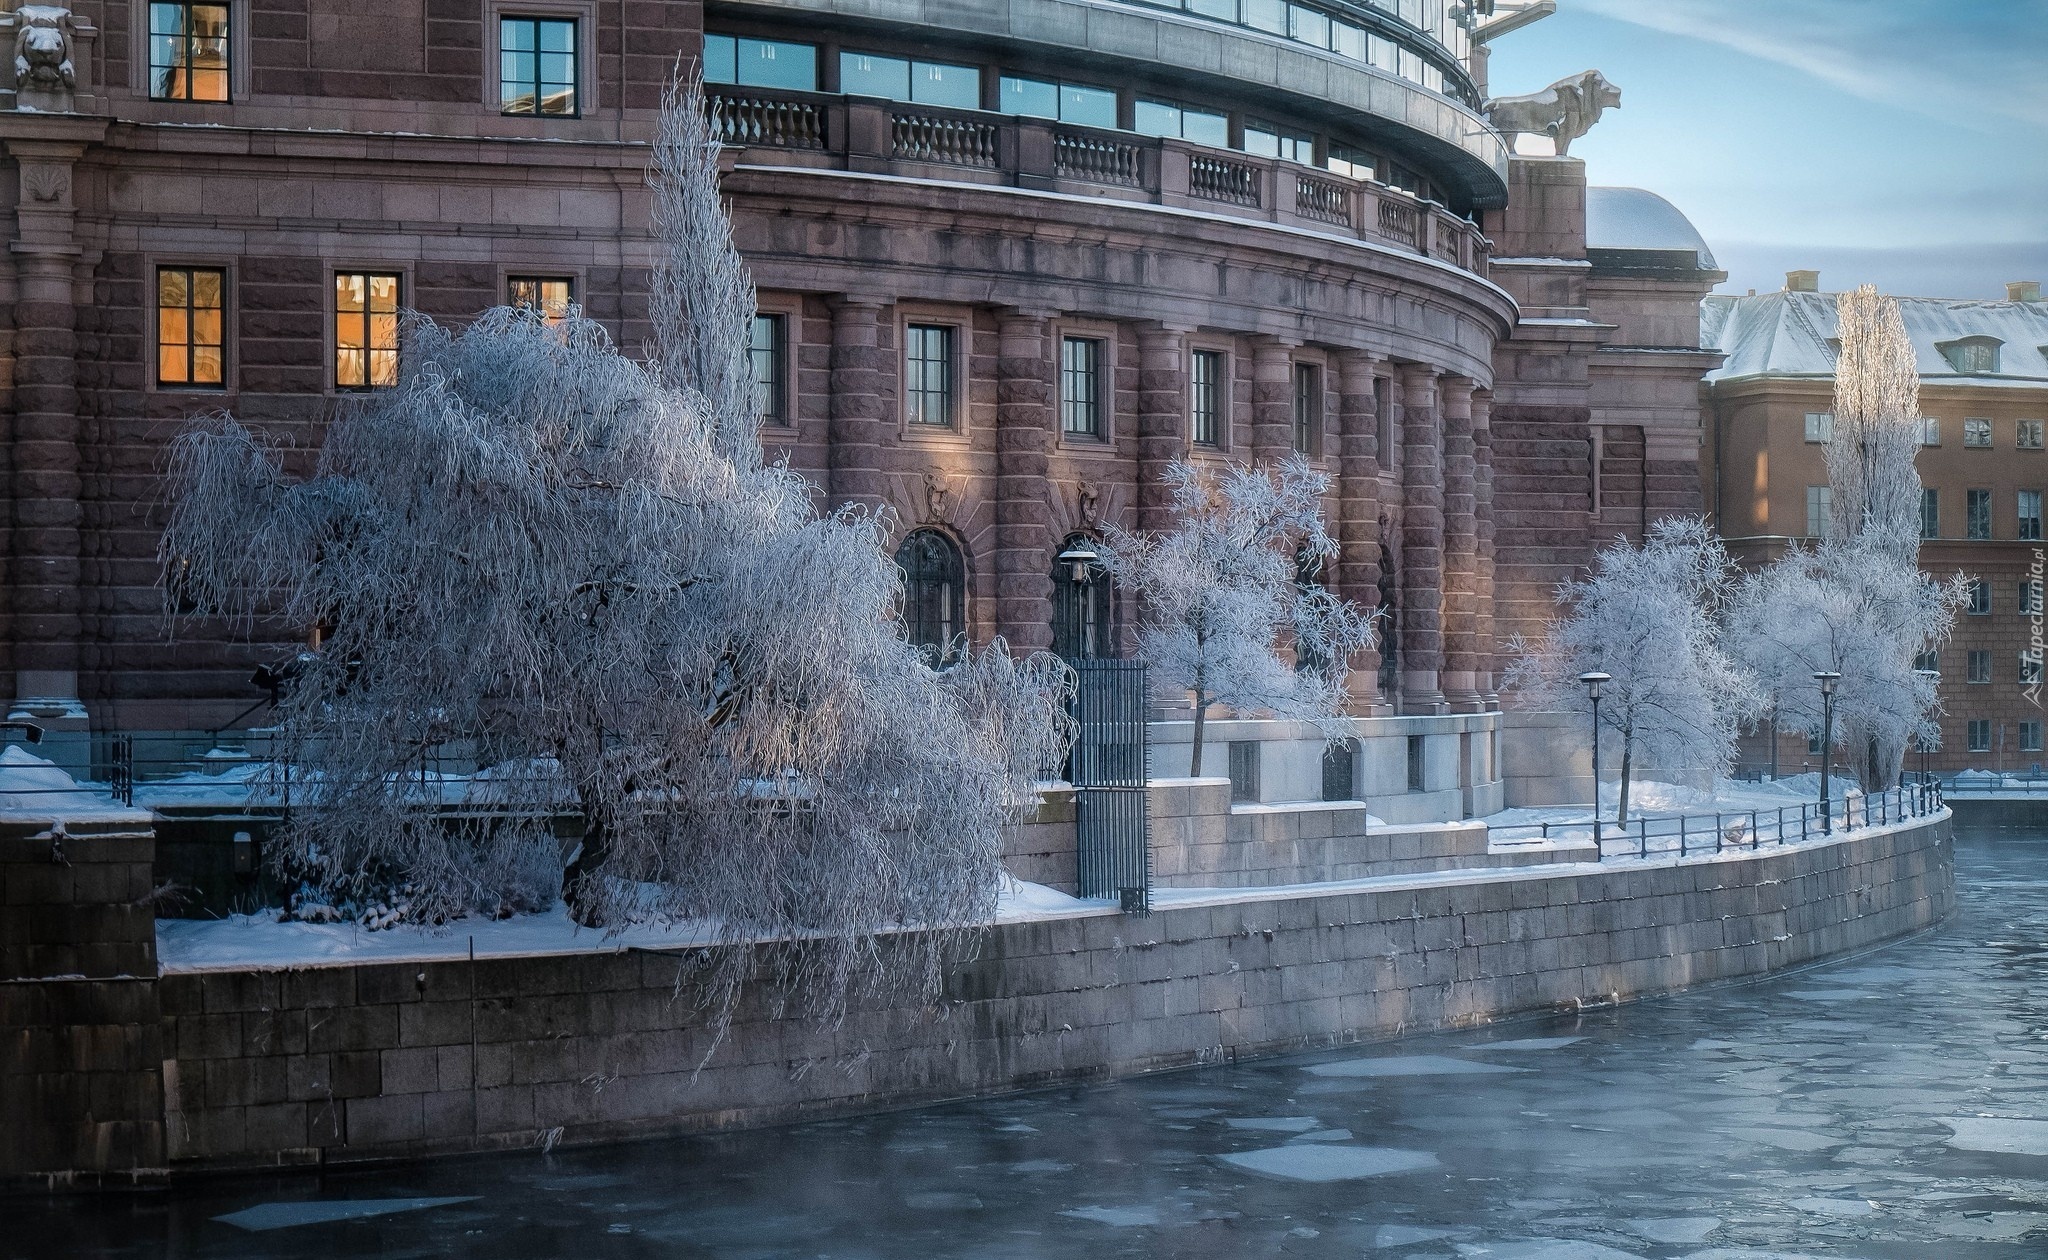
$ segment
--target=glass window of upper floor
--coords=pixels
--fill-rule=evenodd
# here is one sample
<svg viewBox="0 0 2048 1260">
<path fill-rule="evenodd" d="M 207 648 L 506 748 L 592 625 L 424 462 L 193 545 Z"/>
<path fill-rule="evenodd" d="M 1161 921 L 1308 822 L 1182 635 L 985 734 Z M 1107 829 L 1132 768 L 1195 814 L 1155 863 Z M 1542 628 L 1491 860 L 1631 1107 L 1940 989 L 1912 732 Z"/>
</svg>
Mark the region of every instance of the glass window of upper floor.
<svg viewBox="0 0 2048 1260">
<path fill-rule="evenodd" d="M 575 117 L 580 113 L 577 64 L 577 24 L 574 19 L 507 16 L 500 18 L 500 63 L 501 111 L 506 114 Z"/>
<path fill-rule="evenodd" d="M 840 89 L 844 94 L 870 96 L 959 109 L 977 109 L 981 106 L 980 71 L 975 67 L 856 52 L 842 52 L 840 62 Z"/>
<path fill-rule="evenodd" d="M 704 77 L 707 82 L 800 91 L 816 91 L 818 86 L 817 48 L 807 43 L 707 34 L 704 38 Z"/>
<path fill-rule="evenodd" d="M 1964 423 L 1964 447 L 1987 448 L 1992 446 L 1992 424 L 1989 418 L 1965 418 Z"/>
<path fill-rule="evenodd" d="M 1141 98 L 1136 102 L 1134 112 L 1134 131 L 1144 135 L 1183 139 L 1217 147 L 1229 147 L 1229 123 L 1226 115 L 1162 101 Z"/>
<path fill-rule="evenodd" d="M 1111 89 L 1065 82 L 1004 75 L 999 79 L 999 110 L 1009 114 L 1050 119 L 1076 125 L 1113 129 L 1118 126 L 1116 93 Z"/>
<path fill-rule="evenodd" d="M 154 2 L 149 5 L 149 91 L 153 99 L 222 102 L 229 100 L 230 36 L 230 10 L 227 4 Z"/>
<path fill-rule="evenodd" d="M 1281 158 L 1307 165 L 1313 165 L 1314 136 L 1290 132 L 1265 124 L 1248 122 L 1244 128 L 1244 151 L 1261 156 Z"/>
</svg>

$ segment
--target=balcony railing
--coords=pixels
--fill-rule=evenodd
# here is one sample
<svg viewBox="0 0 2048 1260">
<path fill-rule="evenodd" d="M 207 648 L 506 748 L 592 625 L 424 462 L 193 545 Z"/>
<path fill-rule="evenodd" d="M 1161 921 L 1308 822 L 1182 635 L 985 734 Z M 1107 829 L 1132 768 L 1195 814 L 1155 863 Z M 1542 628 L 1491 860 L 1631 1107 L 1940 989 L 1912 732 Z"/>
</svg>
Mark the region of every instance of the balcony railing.
<svg viewBox="0 0 2048 1260">
<path fill-rule="evenodd" d="M 712 87 L 708 106 L 715 132 L 729 145 L 759 151 L 749 161 L 945 179 L 1053 191 L 1182 208 L 1310 229 L 1387 245 L 1484 275 L 1489 245 L 1476 226 L 1438 205 L 1375 182 L 1350 179 L 1288 161 L 1119 131 L 1076 127 L 1047 120 L 850 97 L 748 88 Z"/>
</svg>

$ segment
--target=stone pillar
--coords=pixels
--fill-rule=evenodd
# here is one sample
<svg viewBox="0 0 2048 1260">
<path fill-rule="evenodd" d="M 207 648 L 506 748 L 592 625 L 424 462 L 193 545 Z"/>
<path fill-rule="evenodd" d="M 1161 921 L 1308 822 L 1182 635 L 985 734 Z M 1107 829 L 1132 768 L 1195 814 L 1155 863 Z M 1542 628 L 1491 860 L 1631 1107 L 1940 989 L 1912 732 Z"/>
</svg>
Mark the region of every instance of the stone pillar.
<svg viewBox="0 0 2048 1260">
<path fill-rule="evenodd" d="M 1493 619 L 1495 537 L 1492 439 L 1490 423 L 1492 400 L 1491 391 L 1476 391 L 1472 400 L 1472 425 L 1475 449 L 1475 484 L 1477 563 L 1475 584 L 1475 633 L 1478 645 L 1476 685 L 1487 710 L 1499 710 L 1498 682 L 1499 666 Z"/>
<path fill-rule="evenodd" d="M 995 545 L 996 629 L 1017 652 L 1050 648 L 1052 641 L 1052 555 L 1058 540 L 1052 537 L 1048 474 L 1056 395 L 1051 313 L 1009 310 L 1000 317 L 996 419 L 997 468 Z"/>
<path fill-rule="evenodd" d="M 1170 497 L 1165 480 L 1166 468 L 1186 451 L 1189 445 L 1187 331 L 1184 327 L 1155 324 L 1139 328 L 1139 357 L 1137 527 L 1140 531 L 1158 531 L 1172 528 Z M 1220 387 L 1227 393 L 1230 384 L 1224 381 Z"/>
<path fill-rule="evenodd" d="M 1438 422 L 1435 372 L 1428 365 L 1408 364 L 1400 367 L 1402 390 L 1403 500 L 1400 580 L 1402 616 L 1399 662 L 1401 669 L 1401 711 L 1405 714 L 1434 714 L 1446 711 L 1440 680 L 1443 663 L 1443 600 L 1444 496 L 1442 436 Z"/>
<path fill-rule="evenodd" d="M 84 631 L 80 583 L 83 523 L 74 272 L 83 254 L 75 238 L 72 167 L 85 145 L 45 139 L 9 138 L 5 145 L 19 176 L 16 237 L 10 244 L 15 276 L 11 459 L 14 698 L 8 718 L 37 722 L 54 735 L 40 752 L 70 769 L 82 770 L 89 759 L 89 726 L 79 691 L 80 642 Z"/>
<path fill-rule="evenodd" d="M 1340 351 L 1333 360 L 1338 400 L 1337 484 L 1339 505 L 1337 532 L 1340 546 L 1335 585 L 1339 594 L 1369 611 L 1378 608 L 1378 583 L 1380 558 L 1379 513 L 1378 417 L 1374 386 L 1374 362 L 1368 353 L 1358 350 Z M 1350 681 L 1354 702 L 1368 714 L 1382 706 L 1377 684 L 1381 657 L 1376 645 L 1358 655 Z"/>
<path fill-rule="evenodd" d="M 886 501 L 886 485 L 880 462 L 880 448 L 892 418 L 888 343 L 883 336 L 885 304 L 880 298 L 846 295 L 833 300 L 827 469 L 828 508 L 852 503 L 878 510 Z"/>
<path fill-rule="evenodd" d="M 1252 361 L 1251 454 L 1258 463 L 1273 463 L 1282 459 L 1293 450 L 1292 414 L 1291 345 L 1276 338 L 1262 337 L 1254 339 Z"/>
<path fill-rule="evenodd" d="M 1478 684 L 1479 644 L 1477 633 L 1477 532 L 1476 461 L 1472 399 L 1475 382 L 1466 377 L 1446 376 L 1439 382 L 1439 409 L 1442 420 L 1444 512 L 1443 545 L 1444 620 L 1443 625 L 1445 668 L 1440 681 L 1450 707 L 1457 712 L 1479 712 L 1485 707 Z"/>
</svg>

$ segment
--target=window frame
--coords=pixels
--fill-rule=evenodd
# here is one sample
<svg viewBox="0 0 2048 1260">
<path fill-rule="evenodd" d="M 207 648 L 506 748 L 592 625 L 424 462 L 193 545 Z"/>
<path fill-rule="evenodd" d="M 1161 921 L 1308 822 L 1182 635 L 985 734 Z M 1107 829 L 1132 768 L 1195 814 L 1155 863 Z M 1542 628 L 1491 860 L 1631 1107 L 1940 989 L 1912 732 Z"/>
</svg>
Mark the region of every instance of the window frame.
<svg viewBox="0 0 2048 1260">
<path fill-rule="evenodd" d="M 1080 330 L 1063 328 L 1058 337 L 1057 391 L 1059 432 L 1063 441 L 1107 442 L 1109 438 L 1107 414 L 1112 408 L 1108 404 L 1114 393 L 1110 356 L 1105 349 L 1106 338 Z M 1084 398 L 1074 391 L 1076 381 L 1085 383 L 1089 396 Z M 1077 415 L 1085 427 L 1077 427 Z"/>
<path fill-rule="evenodd" d="M 597 72 L 595 47 L 598 19 L 596 0 L 492 0 L 485 11 L 485 71 L 481 76 L 481 98 L 493 116 L 515 124 L 554 125 L 589 120 L 603 108 L 602 76 Z M 572 115 L 507 113 L 502 110 L 503 20 L 522 19 L 574 21 L 577 43 L 575 54 L 577 112 Z"/>
<path fill-rule="evenodd" d="M 928 524 L 912 527 L 906 531 L 889 553 L 902 578 L 903 601 L 898 615 L 906 641 L 919 648 L 932 646 L 912 637 L 913 618 L 911 573 L 902 565 L 902 555 L 913 539 L 923 534 L 935 537 L 947 548 L 950 558 L 957 563 L 956 581 L 947 615 L 952 622 L 950 639 L 972 638 L 969 628 L 969 591 L 972 575 L 972 562 L 961 540 L 945 529 Z M 940 668 L 958 659 L 949 652 L 942 652 L 935 663 Z"/>
<path fill-rule="evenodd" d="M 399 278 L 395 314 L 402 321 L 414 283 L 412 268 L 404 263 L 380 262 L 328 262 L 325 266 L 324 320 L 326 381 L 328 392 L 338 394 L 361 394 L 394 387 L 402 372 L 402 360 L 394 357 L 394 385 L 345 384 L 340 381 L 340 317 L 337 287 L 338 278 L 346 275 L 393 276 Z M 395 333 L 394 355 L 402 357 L 402 336 Z M 375 312 L 366 311 L 365 339 L 368 340 L 367 316 Z M 375 349 L 366 345 L 366 351 Z"/>
<path fill-rule="evenodd" d="M 1974 648 L 1966 650 L 1966 683 L 1972 685 L 1990 685 L 1993 680 L 1992 651 L 1988 649 Z"/>
<path fill-rule="evenodd" d="M 972 314 L 955 308 L 901 303 L 896 307 L 894 361 L 894 379 L 900 436 L 907 441 L 919 443 L 958 444 L 970 440 L 970 372 L 975 325 Z M 949 423 L 943 426 L 913 420 L 909 368 L 910 334 L 913 327 L 933 327 L 949 329 Z"/>
<path fill-rule="evenodd" d="M 1942 445 L 1941 430 L 1941 423 L 1939 417 L 1929 416 L 1922 416 L 1921 423 L 1920 445 L 1924 447 L 1938 447 Z"/>
<path fill-rule="evenodd" d="M 1226 453 L 1230 448 L 1234 391 L 1234 358 L 1232 349 L 1226 345 L 1195 342 L 1188 345 L 1187 376 L 1187 446 L 1196 451 Z M 1218 366 L 1218 374 L 1214 382 L 1215 402 L 1215 427 L 1212 441 L 1203 441 L 1197 435 L 1196 382 L 1195 364 L 1197 355 L 1214 356 Z"/>
<path fill-rule="evenodd" d="M 756 302 L 756 316 L 777 316 L 781 321 L 780 379 L 777 383 L 781 401 L 781 416 L 777 419 L 762 419 L 763 426 L 780 430 L 794 430 L 798 425 L 800 402 L 798 361 L 803 343 L 803 306 L 801 296 L 759 295 Z"/>
<path fill-rule="evenodd" d="M 579 16 L 525 11 L 500 10 L 494 15 L 498 37 L 498 55 L 495 63 L 499 92 L 499 114 L 508 117 L 556 120 L 581 118 L 583 113 L 583 85 L 586 79 L 583 67 L 584 25 Z M 571 35 L 569 57 L 572 79 L 568 86 L 573 108 L 566 112 L 546 112 L 541 109 L 542 98 L 541 89 L 546 81 L 541 76 L 541 28 L 543 24 L 568 25 Z M 504 31 L 508 23 L 528 23 L 533 31 L 534 78 L 530 84 L 534 89 L 534 107 L 531 111 L 510 109 L 505 106 Z M 529 86 L 522 80 L 520 87 Z"/>
<path fill-rule="evenodd" d="M 1986 718 L 1967 719 L 1966 730 L 1966 751 L 1970 753 L 1987 753 L 1991 751 L 1992 739 L 1991 720 Z"/>
<path fill-rule="evenodd" d="M 2018 721 L 2017 750 L 2021 752 L 2043 752 L 2043 723 L 2041 719 L 2022 719 Z"/>
<path fill-rule="evenodd" d="M 1975 616 L 1988 616 L 1993 611 L 1989 578 L 1981 577 L 1971 578 L 1969 602 L 1966 606 L 1966 615 Z"/>
<path fill-rule="evenodd" d="M 1919 536 L 1921 540 L 1936 540 L 1940 539 L 1940 495 L 1938 487 L 1923 486 L 1920 509 L 1920 531 Z"/>
<path fill-rule="evenodd" d="M 2015 420 L 2015 435 L 2016 449 L 2025 450 L 2041 450 L 2048 449 L 2048 421 L 2032 418 L 2021 418 Z"/>
<path fill-rule="evenodd" d="M 567 307 L 581 307 L 577 295 L 580 285 L 580 277 L 570 273 L 545 273 L 529 271 L 508 271 L 501 278 L 501 291 L 504 297 L 504 305 L 515 307 L 522 305 L 514 299 L 513 286 L 520 283 L 533 283 L 544 284 L 563 283 L 568 286 Z M 545 322 L 552 326 L 560 322 L 563 315 L 551 314 L 543 307 L 535 307 L 541 314 Z"/>
<path fill-rule="evenodd" d="M 1321 358 L 1296 358 L 1290 360 L 1289 371 L 1290 442 L 1294 451 L 1313 461 L 1324 459 L 1330 410 L 1327 364 Z M 1314 415 L 1303 415 L 1305 394 L 1310 396 L 1314 407 Z"/>
<path fill-rule="evenodd" d="M 797 91 L 822 92 L 827 83 L 825 54 L 827 45 L 799 40 L 776 39 L 721 31 L 705 31 L 702 37 L 707 45 L 703 53 L 707 87 L 748 87 L 774 91 Z M 747 82 L 739 77 L 739 47 L 741 40 L 755 45 L 806 49 L 811 55 L 810 87 L 796 88 L 782 84 Z M 713 40 L 728 40 L 733 42 L 735 61 L 734 76 L 731 80 L 711 78 L 708 42 Z M 836 82 L 836 62 L 833 67 Z"/>
<path fill-rule="evenodd" d="M 141 67 L 144 79 L 140 94 L 148 102 L 181 106 L 216 106 L 234 104 L 248 95 L 244 68 L 247 64 L 246 15 L 242 0 L 222 0 L 208 5 L 205 0 L 144 0 L 140 21 L 136 23 L 135 64 Z M 228 62 L 225 75 L 226 95 L 219 99 L 156 95 L 154 89 L 154 63 L 152 55 L 153 10 L 158 2 L 189 10 L 198 3 L 227 10 L 226 46 Z M 187 50 L 191 36 L 186 34 Z"/>
<path fill-rule="evenodd" d="M 1809 444 L 1825 444 L 1831 440 L 1834 417 L 1832 412 L 1810 412 L 1804 412 L 1803 440 Z"/>
<path fill-rule="evenodd" d="M 1993 421 L 1986 417 L 1966 417 L 1963 421 L 1963 445 L 1965 449 L 1994 449 Z"/>
<path fill-rule="evenodd" d="M 1967 488 L 1965 492 L 1965 541 L 1992 541 L 1994 530 L 1994 508 L 1991 489 L 1986 488 Z"/>
<path fill-rule="evenodd" d="M 2042 491 L 2035 489 L 2021 489 L 2015 491 L 2016 522 L 2016 537 L 2021 541 L 2042 541 L 2042 518 L 2043 500 Z M 2027 513 L 2030 505 L 2033 513 Z"/>
<path fill-rule="evenodd" d="M 151 393 L 192 393 L 213 396 L 235 392 L 235 331 L 237 319 L 237 289 L 231 264 L 216 260 L 189 260 L 182 257 L 167 257 L 146 259 L 145 274 L 150 280 L 147 351 L 151 359 L 145 378 Z M 161 378 L 162 312 L 160 293 L 161 274 L 166 271 L 217 271 L 222 278 L 221 383 L 166 382 Z M 188 367 L 190 359 L 190 346 L 188 341 Z"/>
<path fill-rule="evenodd" d="M 1806 489 L 1804 526 L 1806 531 L 1801 537 L 1812 538 L 1824 538 L 1832 525 L 1832 487 L 1827 485 L 1808 485 Z"/>
</svg>

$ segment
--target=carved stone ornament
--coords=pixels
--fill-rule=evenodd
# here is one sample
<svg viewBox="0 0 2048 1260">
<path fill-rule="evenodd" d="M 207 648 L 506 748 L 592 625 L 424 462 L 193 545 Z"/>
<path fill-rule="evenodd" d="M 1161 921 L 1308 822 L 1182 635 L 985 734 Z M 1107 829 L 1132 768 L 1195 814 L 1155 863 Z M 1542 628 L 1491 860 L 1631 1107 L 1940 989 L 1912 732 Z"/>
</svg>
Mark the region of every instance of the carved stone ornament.
<svg viewBox="0 0 2048 1260">
<path fill-rule="evenodd" d="M 1099 524 L 1098 511 L 1100 492 L 1092 482 L 1083 481 L 1077 484 L 1076 493 L 1078 524 L 1083 528 L 1092 528 Z"/>
<path fill-rule="evenodd" d="M 926 512 L 926 521 L 939 522 L 944 521 L 950 489 L 947 480 L 943 475 L 933 472 L 927 472 L 923 478 Z"/>
<path fill-rule="evenodd" d="M 72 58 L 72 14 L 68 8 L 38 5 L 23 5 L 14 14 L 15 26 L 14 63 L 17 91 L 34 90 L 62 92 L 76 87 L 76 76 Z"/>
<path fill-rule="evenodd" d="M 1489 99 L 1482 106 L 1490 124 L 1501 133 L 1545 135 L 1553 139 L 1557 156 L 1568 156 L 1569 143 L 1588 132 L 1606 109 L 1620 107 L 1622 92 L 1599 71 L 1590 70 L 1557 82 L 1542 91 L 1525 95 Z"/>
<path fill-rule="evenodd" d="M 52 203 L 61 201 L 68 192 L 70 179 L 68 171 L 62 167 L 50 165 L 25 165 L 21 171 L 21 188 L 33 202 Z"/>
</svg>

